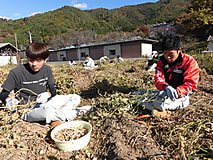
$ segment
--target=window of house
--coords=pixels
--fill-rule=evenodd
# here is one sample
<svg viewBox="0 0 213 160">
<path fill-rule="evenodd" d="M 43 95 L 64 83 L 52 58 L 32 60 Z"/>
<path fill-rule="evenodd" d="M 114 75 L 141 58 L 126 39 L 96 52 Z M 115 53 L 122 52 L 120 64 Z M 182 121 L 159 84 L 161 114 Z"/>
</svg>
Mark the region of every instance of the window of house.
<svg viewBox="0 0 213 160">
<path fill-rule="evenodd" d="M 109 55 L 111 56 L 115 56 L 116 54 L 116 50 L 109 50 Z"/>
<path fill-rule="evenodd" d="M 60 59 L 63 59 L 64 57 L 64 55 L 62 54 L 60 54 Z"/>
<path fill-rule="evenodd" d="M 86 55 L 86 53 L 85 52 L 81 52 L 81 57 L 85 57 Z"/>
</svg>

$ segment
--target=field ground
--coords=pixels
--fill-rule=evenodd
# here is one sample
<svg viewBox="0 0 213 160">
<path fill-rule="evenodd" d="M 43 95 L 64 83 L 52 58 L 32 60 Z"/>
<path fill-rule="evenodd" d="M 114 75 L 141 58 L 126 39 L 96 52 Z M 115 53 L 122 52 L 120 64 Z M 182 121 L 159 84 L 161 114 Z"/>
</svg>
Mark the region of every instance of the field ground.
<svg viewBox="0 0 213 160">
<path fill-rule="evenodd" d="M 181 110 L 173 111 L 170 117 L 165 119 L 161 119 L 157 117 L 153 117 L 145 119 L 146 124 L 140 124 L 132 120 L 139 115 L 147 113 L 136 106 L 132 107 L 128 110 L 123 109 L 133 103 L 131 96 L 132 92 L 138 90 L 151 90 L 156 89 L 153 83 L 153 72 L 148 72 L 143 69 L 144 62 L 137 61 L 133 62 L 130 61 L 122 64 L 109 64 L 101 65 L 93 71 L 84 70 L 81 66 L 57 65 L 50 65 L 53 71 L 56 81 L 57 94 L 70 94 L 75 93 L 81 95 L 82 99 L 81 105 L 92 105 L 93 109 L 90 113 L 75 118 L 90 122 L 93 126 L 90 142 L 88 146 L 78 151 L 68 152 L 59 151 L 50 137 L 51 128 L 49 124 L 30 123 L 22 121 L 20 118 L 24 109 L 23 107 L 18 108 L 15 112 L 9 112 L 5 109 L 0 110 L 0 126 L 1 130 L 0 137 L 0 150 L 2 159 L 18 160 L 33 159 L 42 159 L 63 160 L 68 159 L 121 160 L 176 159 L 213 159 L 213 76 L 206 73 L 205 70 L 201 71 L 201 76 L 198 91 L 191 95 L 191 104 L 187 107 Z M 1 83 L 5 80 L 10 68 L 0 68 L 1 79 Z"/>
</svg>

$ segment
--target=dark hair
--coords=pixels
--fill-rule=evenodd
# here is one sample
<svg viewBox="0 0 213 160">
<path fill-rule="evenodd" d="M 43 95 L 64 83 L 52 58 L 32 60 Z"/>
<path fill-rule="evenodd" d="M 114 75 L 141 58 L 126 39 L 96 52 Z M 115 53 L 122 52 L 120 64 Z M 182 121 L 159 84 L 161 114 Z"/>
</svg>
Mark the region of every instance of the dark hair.
<svg viewBox="0 0 213 160">
<path fill-rule="evenodd" d="M 27 57 L 33 59 L 33 60 L 40 59 L 46 60 L 49 56 L 49 49 L 47 45 L 45 44 L 40 43 L 36 42 L 35 42 L 31 43 L 31 44 L 27 46 L 26 51 L 26 53 Z"/>
<path fill-rule="evenodd" d="M 179 36 L 173 33 L 169 33 L 171 34 L 168 34 L 163 37 L 162 44 L 162 50 L 170 50 L 174 49 L 177 50 L 181 47 L 181 40 Z"/>
</svg>

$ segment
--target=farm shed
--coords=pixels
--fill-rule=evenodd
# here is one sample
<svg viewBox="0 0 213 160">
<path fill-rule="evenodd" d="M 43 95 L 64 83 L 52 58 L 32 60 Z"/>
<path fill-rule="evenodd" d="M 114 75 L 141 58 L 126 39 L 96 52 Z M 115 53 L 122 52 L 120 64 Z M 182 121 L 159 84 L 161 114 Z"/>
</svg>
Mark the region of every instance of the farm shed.
<svg viewBox="0 0 213 160">
<path fill-rule="evenodd" d="M 207 40 L 208 43 L 209 41 L 208 51 L 212 51 L 213 53 L 213 36 L 210 35 Z"/>
<path fill-rule="evenodd" d="M 10 43 L 0 43 L 0 65 L 6 65 L 10 63 L 17 64 L 17 59 L 16 55 L 18 50 L 17 49 L 17 48 Z"/>
<path fill-rule="evenodd" d="M 114 42 L 109 43 L 105 42 L 97 44 L 97 43 L 85 45 L 82 45 L 78 47 L 70 47 L 52 51 L 50 51 L 49 62 L 60 61 L 65 60 L 63 61 L 67 61 L 71 59 L 76 60 L 85 60 L 85 55 L 89 54 L 88 55 L 95 60 L 99 60 L 100 57 L 105 56 L 109 57 L 111 59 L 115 58 L 119 55 L 125 59 L 130 58 L 140 58 L 145 57 L 151 55 L 152 51 L 153 44 L 158 42 L 158 41 L 151 39 L 141 38 L 139 39 L 126 40 L 122 41 Z"/>
<path fill-rule="evenodd" d="M 17 48 L 10 43 L 0 43 L 0 56 L 8 56 L 13 55 L 11 56 L 16 56 L 17 50 Z"/>
<path fill-rule="evenodd" d="M 211 54 L 212 57 L 213 49 L 213 36 L 210 35 L 207 40 L 208 44 L 209 42 L 208 47 L 208 51 L 202 51 L 202 54 Z"/>
</svg>

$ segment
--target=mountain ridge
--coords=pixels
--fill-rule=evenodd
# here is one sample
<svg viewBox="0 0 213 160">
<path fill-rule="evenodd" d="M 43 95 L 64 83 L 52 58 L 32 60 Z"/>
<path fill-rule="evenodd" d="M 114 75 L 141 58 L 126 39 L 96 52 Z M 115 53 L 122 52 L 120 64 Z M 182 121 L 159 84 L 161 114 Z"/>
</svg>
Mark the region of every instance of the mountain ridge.
<svg viewBox="0 0 213 160">
<path fill-rule="evenodd" d="M 132 32 L 137 26 L 143 27 L 144 25 L 157 23 L 165 21 L 168 22 L 173 20 L 184 12 L 186 7 L 190 4 L 190 0 L 161 0 L 154 3 L 147 3 L 135 5 L 130 5 L 117 8 L 109 10 L 104 8 L 100 8 L 89 10 L 82 10 L 69 6 L 65 6 L 58 9 L 29 17 L 25 17 L 17 20 L 11 20 L 7 21 L 1 20 L 0 29 L 0 42 L 9 42 L 15 44 L 14 36 L 16 32 L 19 45 L 24 46 L 29 45 L 29 30 L 32 34 L 33 40 L 38 41 L 45 43 L 49 43 L 53 39 L 59 35 L 66 34 L 70 29 L 81 31 L 90 30 L 95 32 L 98 34 L 105 34 L 116 31 L 127 32 Z"/>
</svg>

